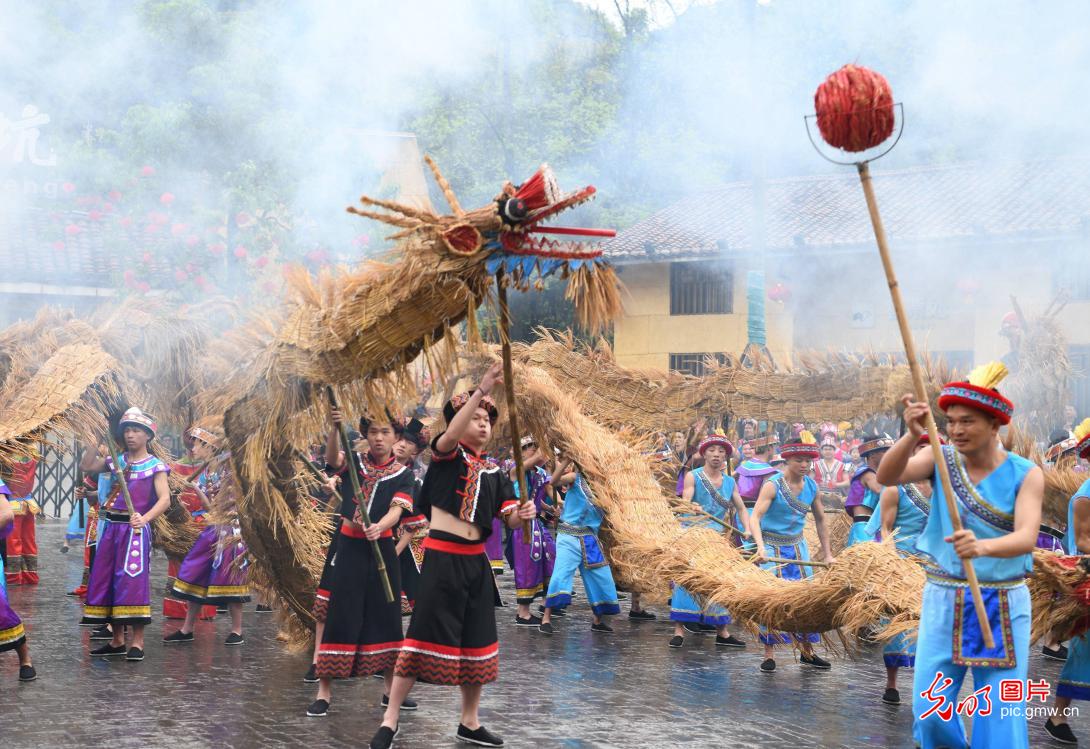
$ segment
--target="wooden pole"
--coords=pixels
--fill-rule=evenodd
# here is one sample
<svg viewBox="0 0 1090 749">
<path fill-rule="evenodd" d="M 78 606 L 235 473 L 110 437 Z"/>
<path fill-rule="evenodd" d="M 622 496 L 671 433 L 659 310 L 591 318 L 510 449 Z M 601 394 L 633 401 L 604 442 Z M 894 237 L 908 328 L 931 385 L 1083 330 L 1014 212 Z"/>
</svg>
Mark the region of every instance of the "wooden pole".
<svg viewBox="0 0 1090 749">
<path fill-rule="evenodd" d="M 914 341 L 904 308 L 899 286 L 894 270 L 867 163 L 863 162 L 857 166 L 875 236 L 912 377 L 916 401 L 927 402 L 927 395 Z M 926 419 L 927 430 L 935 464 L 938 472 L 952 526 L 955 532 L 963 529 L 955 499 L 935 420 L 929 409 Z M 963 565 L 986 646 L 994 649 L 995 643 L 977 579 L 971 560 L 962 559 Z"/>
<path fill-rule="evenodd" d="M 501 347 L 510 436 L 512 444 L 512 450 L 520 493 L 519 507 L 532 500 L 529 496 L 522 456 L 521 441 L 516 403 L 510 340 L 510 313 L 504 281 L 504 273 L 502 269 L 497 270 L 495 278 L 499 308 L 499 323 L 501 338 Z M 523 544 L 530 545 L 532 541 L 532 530 L 531 521 L 524 521 L 522 526 Z"/>
<path fill-rule="evenodd" d="M 765 561 L 780 564 L 794 564 L 804 566 L 810 566 L 815 567 L 828 568 L 832 566 L 830 563 L 810 560 L 799 560 L 774 557 L 768 557 Z"/>
<path fill-rule="evenodd" d="M 339 431 L 342 445 L 345 455 L 346 469 L 350 478 L 354 497 L 357 502 L 364 528 L 368 529 L 372 526 L 369 518 L 366 498 L 361 496 L 361 490 L 355 453 L 348 436 L 347 426 L 342 414 L 342 418 L 339 424 Z M 387 603 L 391 603 L 395 601 L 385 562 L 378 540 L 370 540 L 373 555 L 376 561 L 376 566 L 384 591 Z M 329 384 L 327 391 L 331 406 L 339 409 L 338 401 L 333 387 Z"/>
<path fill-rule="evenodd" d="M 111 456 L 113 467 L 112 472 L 119 483 L 120 489 L 128 512 L 131 517 L 135 512 L 134 507 L 124 474 L 120 464 L 120 454 L 108 422 L 106 435 L 107 445 Z M 134 529 L 139 534 L 143 529 Z"/>
</svg>

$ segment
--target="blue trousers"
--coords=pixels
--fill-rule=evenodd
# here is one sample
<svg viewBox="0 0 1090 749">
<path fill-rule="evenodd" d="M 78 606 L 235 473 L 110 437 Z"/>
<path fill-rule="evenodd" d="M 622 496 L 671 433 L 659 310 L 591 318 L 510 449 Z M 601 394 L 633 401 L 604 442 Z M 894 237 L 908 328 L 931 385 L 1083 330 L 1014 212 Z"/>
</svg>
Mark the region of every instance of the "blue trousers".
<svg viewBox="0 0 1090 749">
<path fill-rule="evenodd" d="M 547 608 L 566 608 L 571 602 L 575 571 L 581 575 L 587 597 L 595 616 L 620 614 L 620 610 L 615 583 L 609 565 L 586 559 L 587 547 L 580 537 L 562 533 L 556 538 L 556 557 L 545 603 Z M 592 552 L 597 549 L 596 543 Z"/>
<path fill-rule="evenodd" d="M 909 633 L 901 633 L 888 642 L 883 649 L 883 659 L 886 667 L 912 668 L 915 662 L 916 643 L 909 641 Z"/>
<path fill-rule="evenodd" d="M 786 559 L 796 559 L 802 561 L 807 561 L 811 559 L 807 543 L 804 538 L 796 544 L 790 545 L 781 545 L 765 544 L 766 556 Z M 808 566 L 768 562 L 761 565 L 764 569 L 771 569 L 777 577 L 787 580 L 800 580 L 812 576 L 812 568 Z M 781 633 L 768 633 L 763 628 L 759 638 L 764 645 L 785 644 L 791 643 L 793 639 L 800 642 L 807 641 L 811 643 L 816 643 L 820 641 L 820 636 L 815 633 L 796 633 L 792 635 Z"/>
<path fill-rule="evenodd" d="M 928 580 L 924 588 L 916 652 L 913 689 L 914 737 L 921 749 L 968 746 L 961 716 L 955 712 L 945 719 L 936 711 L 921 721 L 921 716 L 937 704 L 923 696 L 941 671 L 942 676 L 930 694 L 944 699 L 944 705 L 957 705 L 958 695 L 969 667 L 953 663 L 955 620 L 965 622 L 956 603 L 957 587 Z M 1009 634 L 1015 661 L 1010 668 L 972 666 L 974 692 L 988 687 L 992 710 L 991 715 L 983 716 L 978 713 L 973 716 L 972 748 L 1028 749 L 1027 721 L 1024 714 L 1025 702 L 1000 702 L 1000 681 L 1011 679 L 1026 682 L 1031 622 L 1031 602 L 1028 588 L 1023 584 L 1006 590 L 1010 616 Z M 1020 708 L 1017 715 L 1001 716 L 1001 708 Z M 1003 626 L 992 631 L 998 644 L 1004 637 Z M 982 581 L 981 586 L 987 596 L 989 583 Z M 964 600 L 970 600 L 968 590 L 962 587 Z M 946 688 L 941 688 L 946 678 L 952 681 Z"/>
<path fill-rule="evenodd" d="M 1070 642 L 1068 657 L 1061 672 L 1059 682 L 1056 691 L 1057 696 L 1081 700 L 1090 700 L 1090 645 L 1089 632 L 1072 638 Z"/>
<path fill-rule="evenodd" d="M 675 585 L 672 591 L 670 617 L 670 621 L 698 623 L 719 627 L 731 624 L 731 618 L 723 607 L 712 604 L 703 604 L 685 589 Z"/>
</svg>

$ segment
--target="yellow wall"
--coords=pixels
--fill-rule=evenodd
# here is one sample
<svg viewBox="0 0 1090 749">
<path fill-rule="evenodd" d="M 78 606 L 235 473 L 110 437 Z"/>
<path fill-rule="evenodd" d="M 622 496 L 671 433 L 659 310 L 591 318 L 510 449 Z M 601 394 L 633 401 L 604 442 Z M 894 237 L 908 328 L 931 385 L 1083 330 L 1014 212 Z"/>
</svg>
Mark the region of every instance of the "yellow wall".
<svg viewBox="0 0 1090 749">
<path fill-rule="evenodd" d="M 621 279 L 626 289 L 624 317 L 614 324 L 614 350 L 618 363 L 628 367 L 667 369 L 670 353 L 741 353 L 746 343 L 745 271 L 736 264 L 734 270 L 734 315 L 670 315 L 670 274 L 668 262 L 621 266 Z M 767 335 L 770 350 L 777 359 L 785 356 L 791 345 L 793 327 L 791 317 L 769 306 L 766 317 Z"/>
</svg>

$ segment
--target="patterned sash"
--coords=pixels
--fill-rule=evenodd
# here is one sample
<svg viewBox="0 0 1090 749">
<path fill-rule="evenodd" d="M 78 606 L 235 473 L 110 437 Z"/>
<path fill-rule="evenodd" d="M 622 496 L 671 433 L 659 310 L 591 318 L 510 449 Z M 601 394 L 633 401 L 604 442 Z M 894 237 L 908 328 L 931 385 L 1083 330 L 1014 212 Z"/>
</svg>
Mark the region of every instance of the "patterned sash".
<svg viewBox="0 0 1090 749">
<path fill-rule="evenodd" d="M 725 510 L 729 511 L 733 508 L 732 501 L 723 498 L 719 490 L 715 488 L 705 474 L 701 469 L 699 476 L 702 484 L 711 497 L 714 502 Z M 723 481 L 727 478 L 724 474 Z"/>
<path fill-rule="evenodd" d="M 904 485 L 905 494 L 910 501 L 925 517 L 929 516 L 931 504 L 930 498 L 924 496 L 917 486 L 913 483 Z"/>
<path fill-rule="evenodd" d="M 774 480 L 778 491 L 783 497 L 791 509 L 797 513 L 804 516 L 811 510 L 810 506 L 801 502 L 791 491 L 787 483 L 784 475 L 780 474 Z"/>
<path fill-rule="evenodd" d="M 964 507 L 989 525 L 1005 533 L 1014 532 L 1014 515 L 1000 510 L 986 500 L 977 490 L 969 476 L 960 453 L 952 447 L 946 447 L 943 452 L 949 471 L 953 493 Z"/>
</svg>

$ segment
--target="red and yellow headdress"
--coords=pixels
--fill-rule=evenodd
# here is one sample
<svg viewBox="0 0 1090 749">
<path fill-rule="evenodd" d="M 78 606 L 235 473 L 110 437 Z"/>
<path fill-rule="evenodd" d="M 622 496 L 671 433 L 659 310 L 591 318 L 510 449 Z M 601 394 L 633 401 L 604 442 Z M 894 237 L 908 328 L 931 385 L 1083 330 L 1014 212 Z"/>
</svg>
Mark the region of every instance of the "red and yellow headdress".
<svg viewBox="0 0 1090 749">
<path fill-rule="evenodd" d="M 811 434 L 804 430 L 798 439 L 792 440 L 784 444 L 780 448 L 780 454 L 784 459 L 799 458 L 816 459 L 820 456 L 820 452 L 816 442 Z"/>
<path fill-rule="evenodd" d="M 707 448 L 713 445 L 718 445 L 724 448 L 728 459 L 733 453 L 733 447 L 726 437 L 726 436 L 720 433 L 716 433 L 706 437 L 699 443 L 698 450 L 699 455 L 703 456 Z"/>
<path fill-rule="evenodd" d="M 978 410 L 996 418 L 1003 426 L 1010 423 L 1014 409 L 1014 404 L 995 389 L 997 384 L 1003 380 L 1009 372 L 1006 366 L 1000 362 L 993 362 L 973 369 L 966 382 L 954 382 L 946 384 L 942 389 L 938 402 L 939 408 L 945 412 L 952 405 L 961 405 Z"/>
<path fill-rule="evenodd" d="M 1086 418 L 1074 429 L 1075 439 L 1078 440 L 1076 449 L 1080 458 L 1086 459 L 1090 459 L 1090 418 Z"/>
</svg>

